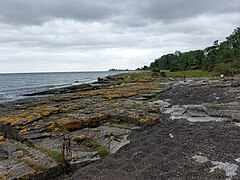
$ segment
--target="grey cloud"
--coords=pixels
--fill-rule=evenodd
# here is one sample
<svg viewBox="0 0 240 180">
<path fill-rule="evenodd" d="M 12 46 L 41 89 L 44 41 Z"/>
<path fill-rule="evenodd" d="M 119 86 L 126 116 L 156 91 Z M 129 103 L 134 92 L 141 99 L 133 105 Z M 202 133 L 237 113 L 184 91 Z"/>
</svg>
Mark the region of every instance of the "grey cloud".
<svg viewBox="0 0 240 180">
<path fill-rule="evenodd" d="M 48 1 L 22 0 L 9 0 L 5 1 L 0 1 L 0 19 L 5 22 L 19 24 L 40 24 L 53 19 L 60 18 L 73 19 L 87 21 L 85 20 L 91 21 L 106 18 L 111 15 L 114 11 L 113 7 L 106 1 L 102 1 L 86 0 L 88 1 L 80 0 L 52 0 Z"/>
<path fill-rule="evenodd" d="M 47 1 L 43 0 L 0 0 L 0 72 L 47 71 L 96 70 L 106 70 L 112 68 L 137 68 L 149 63 L 154 59 L 166 53 L 170 53 L 177 50 L 184 51 L 203 48 L 212 44 L 215 39 L 223 40 L 227 36 L 240 24 L 240 15 L 238 10 L 240 7 L 239 0 L 204 0 L 200 1 L 194 0 L 125 0 L 118 1 L 114 0 L 51 0 Z"/>
<path fill-rule="evenodd" d="M 169 22 L 183 18 L 191 18 L 203 14 L 214 14 L 234 12 L 239 11 L 239 1 L 237 0 L 194 0 L 149 0 L 145 1 L 141 0 L 124 0 L 120 1 L 112 0 L 103 0 L 99 1 L 93 0 L 51 0 L 47 1 L 23 0 L 2 0 L 0 3 L 0 20 L 3 22 L 19 24 L 41 24 L 47 21 L 60 18 L 65 19 L 72 19 L 80 21 L 108 21 L 109 19 L 113 19 L 115 23 L 119 23 L 119 25 L 134 26 L 146 26 L 146 20 L 156 20 L 165 22 Z"/>
<path fill-rule="evenodd" d="M 240 2 L 237 0 L 200 0 L 202 1 L 196 0 L 177 0 L 165 1 L 153 0 L 150 0 L 146 1 L 142 1 L 142 3 L 135 10 L 145 18 L 147 18 L 155 20 L 161 20 L 165 22 L 177 20 L 185 18 L 192 18 L 201 15 L 212 15 L 228 13 L 239 12 L 239 6 Z"/>
</svg>

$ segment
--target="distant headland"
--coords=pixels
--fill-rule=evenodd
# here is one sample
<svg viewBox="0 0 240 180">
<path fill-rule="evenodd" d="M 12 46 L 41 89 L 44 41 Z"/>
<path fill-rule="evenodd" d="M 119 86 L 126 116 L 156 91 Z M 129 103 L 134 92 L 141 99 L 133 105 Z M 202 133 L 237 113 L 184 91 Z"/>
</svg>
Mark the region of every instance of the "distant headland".
<svg viewBox="0 0 240 180">
<path fill-rule="evenodd" d="M 134 70 L 126 69 L 110 69 L 107 71 L 132 71 Z"/>
</svg>

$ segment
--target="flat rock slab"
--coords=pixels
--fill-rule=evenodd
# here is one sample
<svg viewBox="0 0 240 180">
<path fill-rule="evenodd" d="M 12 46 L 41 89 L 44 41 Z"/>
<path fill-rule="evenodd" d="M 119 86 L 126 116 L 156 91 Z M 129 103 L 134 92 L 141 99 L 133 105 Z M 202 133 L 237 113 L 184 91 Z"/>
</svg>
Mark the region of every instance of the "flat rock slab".
<svg viewBox="0 0 240 180">
<path fill-rule="evenodd" d="M 38 150 L 27 146 L 21 143 L 11 140 L 5 139 L 5 140 L 0 146 L 1 151 L 7 152 L 6 156 L 0 160 L 0 172 L 2 172 L 2 177 L 5 174 L 6 179 L 13 179 L 21 177 L 31 177 L 32 175 L 42 171 L 42 170 L 51 168 L 56 166 L 57 164 L 54 160 L 50 158 L 47 154 L 42 152 Z"/>
</svg>

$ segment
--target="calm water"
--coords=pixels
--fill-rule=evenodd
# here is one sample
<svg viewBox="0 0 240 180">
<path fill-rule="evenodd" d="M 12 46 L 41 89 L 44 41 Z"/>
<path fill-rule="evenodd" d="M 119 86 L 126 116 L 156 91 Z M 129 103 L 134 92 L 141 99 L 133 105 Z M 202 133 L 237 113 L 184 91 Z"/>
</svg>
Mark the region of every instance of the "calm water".
<svg viewBox="0 0 240 180">
<path fill-rule="evenodd" d="M 23 96 L 24 94 L 36 92 L 54 88 L 79 84 L 86 83 L 88 83 L 96 81 L 98 77 L 104 77 L 108 75 L 111 75 L 121 73 L 123 73 L 119 71 L 117 72 L 111 71 L 108 71 L 104 72 L 72 72 L 50 73 L 30 73 L 8 74 L 0 74 L 0 104 L 4 102 L 11 101 L 19 99 L 24 98 Z"/>
</svg>

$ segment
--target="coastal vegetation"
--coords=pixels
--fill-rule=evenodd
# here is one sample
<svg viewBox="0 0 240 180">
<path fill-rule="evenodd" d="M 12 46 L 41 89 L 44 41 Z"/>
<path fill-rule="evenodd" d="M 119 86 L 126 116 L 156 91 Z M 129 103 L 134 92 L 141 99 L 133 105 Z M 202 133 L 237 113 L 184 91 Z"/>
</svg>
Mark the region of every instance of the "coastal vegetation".
<svg viewBox="0 0 240 180">
<path fill-rule="evenodd" d="M 183 71 L 169 72 L 171 71 L 167 72 L 166 71 L 166 76 L 171 77 L 176 77 L 191 78 L 209 77 L 212 77 L 216 75 L 216 73 L 212 71 L 195 70 L 194 70 L 186 70 L 188 71 Z"/>
<path fill-rule="evenodd" d="M 168 70 L 172 72 L 181 71 L 185 71 L 192 72 L 188 70 L 194 70 L 211 71 L 217 74 L 231 75 L 240 73 L 240 29 L 238 26 L 228 38 L 227 36 L 226 40 L 220 43 L 218 40 L 214 41 L 213 45 L 206 48 L 202 50 L 195 50 L 184 52 L 177 51 L 174 53 L 167 54 L 160 57 L 156 59 L 151 63 L 149 67 L 145 66 L 141 70 L 152 70 L 155 72 L 160 72 L 163 70 Z"/>
<path fill-rule="evenodd" d="M 89 142 L 91 143 L 86 143 L 87 146 L 91 148 L 92 148 L 97 151 L 100 156 L 105 156 L 109 154 L 110 152 L 108 148 L 108 147 L 105 146 L 97 142 Z"/>
<path fill-rule="evenodd" d="M 220 108 L 221 107 L 217 104 L 213 103 L 207 103 L 203 105 L 208 109 L 215 110 Z"/>
<path fill-rule="evenodd" d="M 57 162 L 61 164 L 63 164 L 65 161 L 65 159 L 62 153 L 58 151 L 50 149 L 51 148 L 43 147 L 35 147 L 36 149 L 48 154 L 48 156 L 55 160 Z"/>
</svg>

